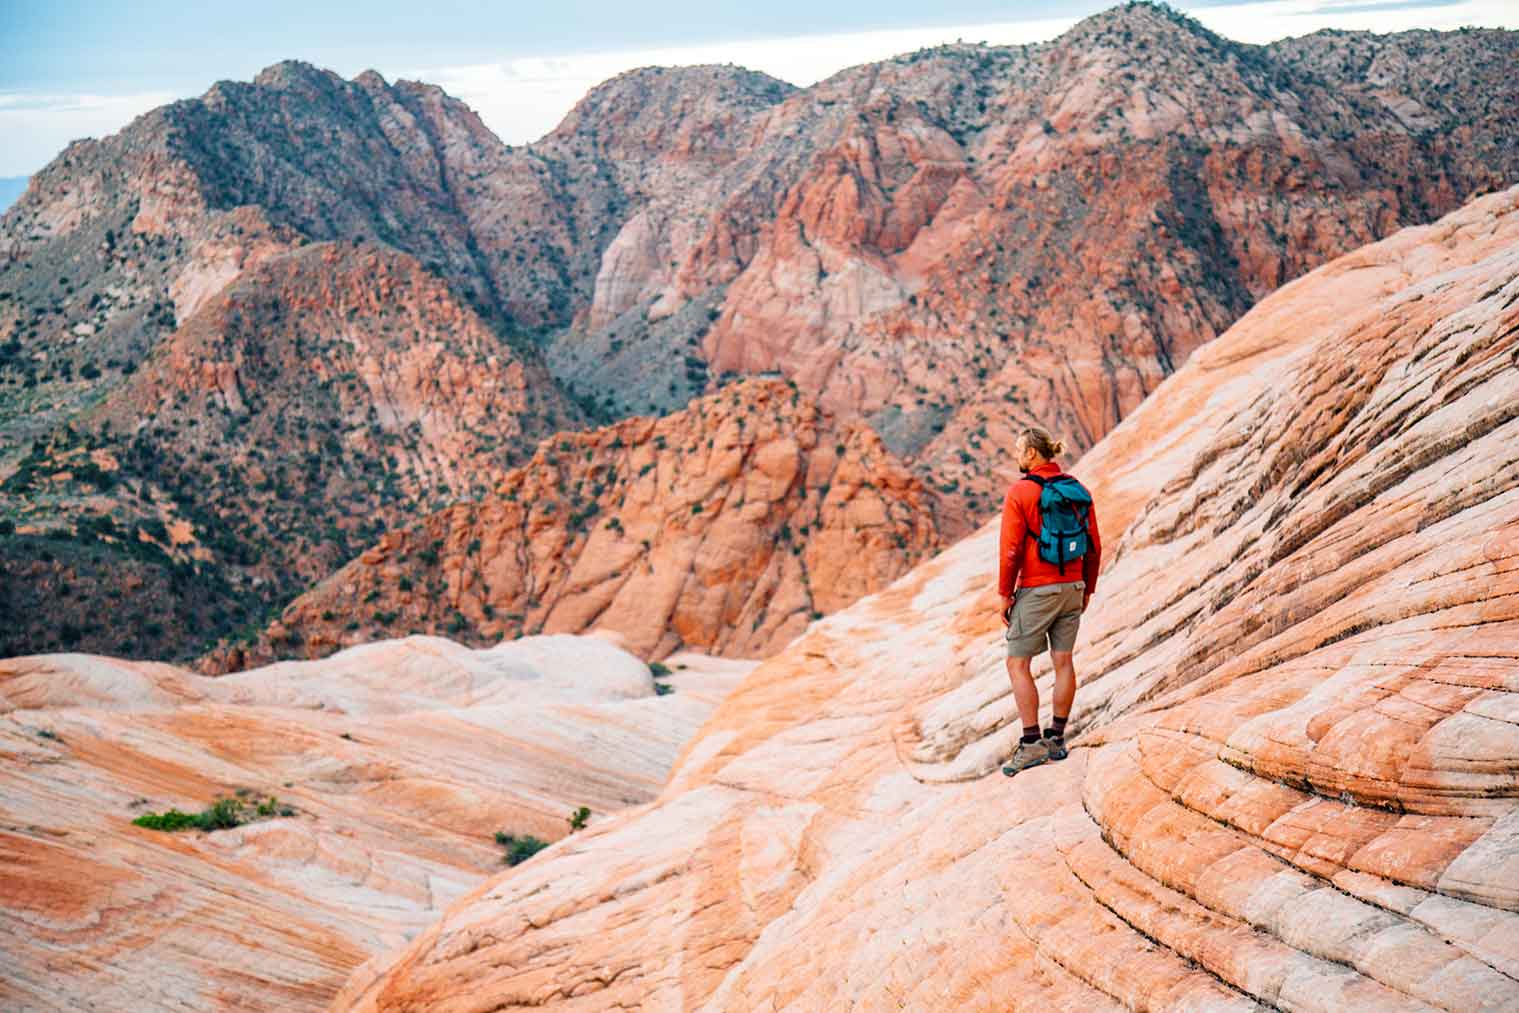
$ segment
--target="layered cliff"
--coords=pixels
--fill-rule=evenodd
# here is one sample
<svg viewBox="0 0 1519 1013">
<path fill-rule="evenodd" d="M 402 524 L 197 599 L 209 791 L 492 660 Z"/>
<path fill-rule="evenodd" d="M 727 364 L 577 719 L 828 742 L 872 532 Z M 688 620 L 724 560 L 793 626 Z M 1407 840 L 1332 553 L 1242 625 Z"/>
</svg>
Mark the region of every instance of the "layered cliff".
<svg viewBox="0 0 1519 1013">
<path fill-rule="evenodd" d="M 456 505 L 394 531 L 288 607 L 259 643 L 213 654 L 207 667 L 234 668 L 273 656 L 326 654 L 336 646 L 401 632 L 436 632 L 474 643 L 530 632 L 613 631 L 645 657 L 661 657 L 682 647 L 742 658 L 773 654 L 817 619 L 885 586 L 942 545 L 935 521 L 936 496 L 888 451 L 865 424 L 835 420 L 780 379 L 737 382 L 665 418 L 634 418 L 602 429 L 546 439 L 529 462 L 506 475 L 480 501 Z"/>
<path fill-rule="evenodd" d="M 690 743 L 654 806 L 604 824 L 468 895 L 410 948 L 355 975 L 335 1009 L 706 1008 L 1002 1009 L 1026 1003 L 1059 1008 L 1504 1008 L 1519 1003 L 1519 898 L 1513 888 L 1519 827 L 1519 683 L 1519 188 L 1338 259 L 1272 295 L 1189 361 L 1073 468 L 1094 490 L 1112 545 L 1102 585 L 1082 628 L 1072 756 L 1007 780 L 995 771 L 1017 736 L 995 605 L 995 530 L 988 526 L 879 593 L 827 619 L 751 674 Z"/>
<path fill-rule="evenodd" d="M 0 662 L 0 789 L 0 1004 L 9 1010 L 108 1009 L 288 1010 L 321 1008 L 356 964 L 415 935 L 455 898 L 503 865 L 496 832 L 555 841 L 569 833 L 571 811 L 585 805 L 592 821 L 654 797 L 680 747 L 749 665 L 682 656 L 674 673 L 657 685 L 642 662 L 603 639 L 534 637 L 477 652 L 431 637 L 370 644 L 317 663 L 293 663 L 212 680 L 169 666 L 82 655 L 38 656 Z M 188 813 L 239 796 L 256 819 L 227 829 L 173 833 L 134 825 L 134 819 L 174 807 Z"/>
</svg>

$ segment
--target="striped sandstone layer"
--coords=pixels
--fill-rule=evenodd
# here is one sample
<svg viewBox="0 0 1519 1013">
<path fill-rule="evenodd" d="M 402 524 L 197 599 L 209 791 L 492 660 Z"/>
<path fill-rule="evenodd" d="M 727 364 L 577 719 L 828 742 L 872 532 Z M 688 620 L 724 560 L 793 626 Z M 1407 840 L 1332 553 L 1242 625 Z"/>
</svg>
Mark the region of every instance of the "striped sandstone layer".
<svg viewBox="0 0 1519 1013">
<path fill-rule="evenodd" d="M 557 636 L 524 639 L 477 652 L 439 638 L 411 638 L 356 647 L 319 662 L 283 664 L 214 680 L 166 665 L 74 654 L 0 661 L 0 1006 L 8 1010 L 110 1009 L 283 1010 L 321 1008 L 358 963 L 411 937 L 436 919 L 446 904 L 503 866 L 495 831 L 555 840 L 568 833 L 567 815 L 582 804 L 598 819 L 654 797 L 681 747 L 749 665 L 683 656 L 672 660 L 674 694 L 658 694 L 645 664 L 605 639 Z M 193 812 L 240 789 L 292 808 L 293 814 L 219 831 L 170 833 L 133 826 L 135 816 L 172 807 Z"/>
</svg>

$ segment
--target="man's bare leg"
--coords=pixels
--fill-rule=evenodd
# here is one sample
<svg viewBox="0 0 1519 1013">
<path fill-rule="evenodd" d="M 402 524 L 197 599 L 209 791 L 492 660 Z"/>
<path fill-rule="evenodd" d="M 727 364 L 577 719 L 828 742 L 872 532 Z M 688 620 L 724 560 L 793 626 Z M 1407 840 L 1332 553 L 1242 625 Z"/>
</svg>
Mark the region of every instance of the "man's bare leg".
<svg viewBox="0 0 1519 1013">
<path fill-rule="evenodd" d="M 1026 657 L 1007 657 L 1006 665 L 1023 728 L 1039 727 L 1039 694 L 1031 673 L 1031 659 Z M 1068 708 L 1074 691 L 1074 684 L 1066 699 Z M 1069 665 L 1070 654 L 1066 654 L 1067 661 Z"/>
<path fill-rule="evenodd" d="M 1047 743 L 1040 738 L 1038 713 L 1039 707 L 1038 692 L 1031 673 L 1031 658 L 1008 657 L 1006 662 L 1013 692 L 1023 726 L 1019 744 L 1008 761 L 1002 768 L 1003 773 L 1010 776 L 1024 769 L 1047 761 L 1051 756 Z"/>
<path fill-rule="evenodd" d="M 1052 699 L 1052 712 L 1054 717 L 1063 719 L 1069 717 L 1073 704 L 1077 684 L 1072 652 L 1051 651 L 1051 655 L 1055 671 L 1055 678 Z M 1036 715 L 1037 713 L 1037 691 L 1034 698 Z"/>
</svg>

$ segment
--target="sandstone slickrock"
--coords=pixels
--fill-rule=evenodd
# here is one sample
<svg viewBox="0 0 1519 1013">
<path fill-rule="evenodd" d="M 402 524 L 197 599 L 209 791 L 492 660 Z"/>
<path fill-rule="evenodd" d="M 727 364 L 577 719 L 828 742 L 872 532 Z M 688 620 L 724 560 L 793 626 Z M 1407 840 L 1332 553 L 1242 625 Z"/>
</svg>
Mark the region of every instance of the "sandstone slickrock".
<svg viewBox="0 0 1519 1013">
<path fill-rule="evenodd" d="M 751 664 L 686 655 L 672 659 L 672 695 L 659 695 L 644 663 L 604 639 L 550 635 L 473 651 L 446 640 L 420 637 L 361 646 L 320 662 L 290 663 L 213 680 L 167 665 L 74 654 L 0 661 L 0 1005 L 7 1009 L 319 1009 L 357 964 L 420 931 L 450 901 L 502 865 L 496 830 L 556 840 L 566 835 L 571 810 L 586 805 L 597 822 L 610 812 L 652 799 L 683 743 Z M 172 806 L 192 812 L 240 789 L 276 799 L 295 813 L 211 833 L 169 833 L 133 826 L 134 816 Z"/>
<path fill-rule="evenodd" d="M 934 518 L 936 498 L 861 422 L 840 423 L 779 379 L 735 383 L 669 417 L 631 419 L 596 431 L 549 438 L 527 464 L 505 476 L 483 502 L 450 506 L 417 524 L 392 531 L 352 562 L 290 605 L 259 643 L 219 652 L 205 661 L 210 669 L 237 668 L 275 656 L 315 655 L 392 630 L 441 633 L 484 642 L 524 632 L 613 631 L 644 657 L 659 657 L 684 647 L 737 658 L 773 654 L 817 619 L 887 585 L 941 544 Z"/>
<path fill-rule="evenodd" d="M 1007 779 L 994 771 L 1019 731 L 1000 656 L 991 525 L 886 588 L 826 620 L 753 672 L 687 746 L 658 802 L 579 835 L 543 863 L 522 867 L 472 891 L 411 946 L 353 977 L 335 1010 L 677 1009 L 1497 1009 L 1519 1005 L 1519 721 L 1519 187 L 1334 261 L 1271 295 L 1183 367 L 1072 469 L 1092 486 L 1113 537 L 1106 575 L 1076 648 L 1081 687 L 1071 757 Z"/>
</svg>

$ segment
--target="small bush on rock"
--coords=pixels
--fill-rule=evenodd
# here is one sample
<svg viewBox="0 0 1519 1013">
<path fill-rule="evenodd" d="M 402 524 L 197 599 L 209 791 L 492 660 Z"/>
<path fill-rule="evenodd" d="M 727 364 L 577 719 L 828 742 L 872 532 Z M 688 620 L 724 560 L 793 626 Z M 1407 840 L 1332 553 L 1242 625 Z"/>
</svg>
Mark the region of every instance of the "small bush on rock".
<svg viewBox="0 0 1519 1013">
<path fill-rule="evenodd" d="M 549 842 L 537 838 L 531 835 L 518 836 L 498 831 L 495 835 L 495 842 L 506 850 L 502 861 L 511 866 L 515 866 L 531 857 L 548 846 Z"/>
</svg>

